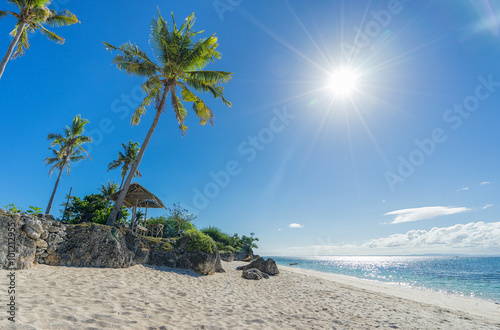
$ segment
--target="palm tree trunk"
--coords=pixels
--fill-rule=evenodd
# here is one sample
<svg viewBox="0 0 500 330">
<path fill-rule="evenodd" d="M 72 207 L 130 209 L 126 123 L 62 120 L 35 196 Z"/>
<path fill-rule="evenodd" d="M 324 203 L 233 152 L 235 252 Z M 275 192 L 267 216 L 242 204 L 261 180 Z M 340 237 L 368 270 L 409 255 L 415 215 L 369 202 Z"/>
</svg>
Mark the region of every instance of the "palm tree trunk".
<svg viewBox="0 0 500 330">
<path fill-rule="evenodd" d="M 18 26 L 18 28 L 17 32 L 6 53 L 0 64 L 0 80 L 4 72 L 6 66 L 14 50 L 14 49 L 18 42 L 24 30 L 25 24 L 23 23 Z"/>
<path fill-rule="evenodd" d="M 154 120 L 148 132 L 135 161 L 132 165 L 120 194 L 106 223 L 106 225 L 110 226 L 114 226 L 116 219 L 118 213 L 122 206 L 126 196 L 128 192 L 129 187 L 134 176 L 141 161 L 146 148 L 157 125 L 163 108 L 164 107 L 169 88 L 169 86 L 167 86 L 164 91 L 161 102 L 157 108 Z"/>
<path fill-rule="evenodd" d="M 61 167 L 60 172 L 58 176 L 57 180 L 55 184 L 55 186 L 49 201 L 45 214 L 50 214 L 51 208 L 59 182 L 63 171 L 63 167 Z"/>
<path fill-rule="evenodd" d="M 126 176 L 122 176 L 121 184 L 120 185 L 119 190 L 123 189 L 122 188 L 125 177 Z"/>
</svg>

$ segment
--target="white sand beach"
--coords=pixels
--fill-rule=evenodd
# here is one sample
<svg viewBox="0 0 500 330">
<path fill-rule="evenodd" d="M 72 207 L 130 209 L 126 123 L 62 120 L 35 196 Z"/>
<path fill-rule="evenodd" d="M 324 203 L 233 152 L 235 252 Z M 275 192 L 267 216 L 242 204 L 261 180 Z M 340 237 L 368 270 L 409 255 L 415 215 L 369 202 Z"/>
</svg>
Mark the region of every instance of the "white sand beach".
<svg viewBox="0 0 500 330">
<path fill-rule="evenodd" d="M 0 328 L 27 329 L 280 329 L 500 329 L 500 305 L 491 302 L 427 292 L 341 276 L 297 269 L 289 267 L 280 267 L 281 274 L 266 280 L 255 281 L 243 279 L 240 272 L 234 269 L 243 262 L 222 263 L 227 272 L 210 276 L 199 276 L 194 271 L 139 265 L 123 269 L 60 267 L 39 265 L 27 270 L 16 271 L 16 292 L 17 310 L 15 328 L 7 319 L 6 307 L 1 315 Z M 7 271 L 1 270 L 0 274 L 2 278 L 1 285 L 6 288 Z"/>
</svg>

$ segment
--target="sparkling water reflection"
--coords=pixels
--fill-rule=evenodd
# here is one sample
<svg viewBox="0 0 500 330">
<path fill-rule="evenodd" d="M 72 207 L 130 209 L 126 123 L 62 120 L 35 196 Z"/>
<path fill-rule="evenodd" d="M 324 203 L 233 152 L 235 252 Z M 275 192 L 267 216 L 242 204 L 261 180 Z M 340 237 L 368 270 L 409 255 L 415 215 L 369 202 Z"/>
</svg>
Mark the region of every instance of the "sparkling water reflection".
<svg viewBox="0 0 500 330">
<path fill-rule="evenodd" d="M 439 257 L 399 256 L 315 256 L 313 257 L 272 257 L 278 265 L 287 266 L 291 263 L 298 263 L 295 267 L 331 273 L 343 274 L 360 278 L 376 280 L 404 286 L 409 286 L 415 288 L 491 300 L 500 303 L 500 257 Z"/>
</svg>

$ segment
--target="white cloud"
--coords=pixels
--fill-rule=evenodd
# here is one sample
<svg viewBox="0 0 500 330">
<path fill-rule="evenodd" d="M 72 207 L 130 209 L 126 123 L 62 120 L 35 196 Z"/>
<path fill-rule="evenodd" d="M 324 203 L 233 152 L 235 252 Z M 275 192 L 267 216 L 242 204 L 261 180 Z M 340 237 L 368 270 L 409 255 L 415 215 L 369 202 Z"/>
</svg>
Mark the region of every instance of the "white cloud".
<svg viewBox="0 0 500 330">
<path fill-rule="evenodd" d="M 431 219 L 439 216 L 448 215 L 470 211 L 470 209 L 465 207 L 454 207 L 436 206 L 428 207 L 414 208 L 398 210 L 386 213 L 383 215 L 396 215 L 395 219 L 390 223 L 392 224 L 408 222 Z"/>
<path fill-rule="evenodd" d="M 425 248 L 434 247 L 438 248 L 443 247 L 447 248 L 464 250 L 468 249 L 493 250 L 500 251 L 500 222 L 490 223 L 478 222 L 476 223 L 472 222 L 467 224 L 457 224 L 453 226 L 440 228 L 435 227 L 428 231 L 424 230 L 411 230 L 404 234 L 395 234 L 384 238 L 374 239 L 368 241 L 362 245 L 363 247 L 374 248 Z"/>
<path fill-rule="evenodd" d="M 493 206 L 493 204 L 489 204 L 485 205 L 482 209 L 484 210 L 488 208 Z"/>
<path fill-rule="evenodd" d="M 458 188 L 457 192 L 461 191 L 465 191 L 469 190 L 469 187 L 464 187 L 459 189 Z"/>
<path fill-rule="evenodd" d="M 289 228 L 303 228 L 303 225 L 298 223 L 291 223 L 290 225 L 289 223 Z"/>
<path fill-rule="evenodd" d="M 281 227 L 280 229 L 279 227 L 278 231 L 282 231 Z"/>
<path fill-rule="evenodd" d="M 491 184 L 491 182 L 485 181 L 483 181 L 483 183 L 482 181 L 480 185 L 482 186 Z"/>
<path fill-rule="evenodd" d="M 500 222 L 489 223 L 479 222 L 471 222 L 466 224 L 458 224 L 448 227 L 435 227 L 429 230 L 411 230 L 403 234 L 396 234 L 386 237 L 369 240 L 361 244 L 336 244 L 329 241 L 318 240 L 318 244 L 310 246 L 294 247 L 279 251 L 273 251 L 275 255 L 373 255 L 400 255 L 433 253 L 454 254 L 471 254 L 500 255 Z"/>
</svg>

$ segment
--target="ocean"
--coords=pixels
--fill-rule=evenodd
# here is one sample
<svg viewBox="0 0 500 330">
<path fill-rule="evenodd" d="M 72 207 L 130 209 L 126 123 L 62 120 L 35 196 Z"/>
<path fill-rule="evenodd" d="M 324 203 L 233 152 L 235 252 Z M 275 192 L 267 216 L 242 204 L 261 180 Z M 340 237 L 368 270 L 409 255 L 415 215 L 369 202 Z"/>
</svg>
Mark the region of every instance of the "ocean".
<svg viewBox="0 0 500 330">
<path fill-rule="evenodd" d="M 330 273 L 342 274 L 359 278 L 384 282 L 418 289 L 487 300 L 500 303 L 500 257 L 449 257 L 397 256 L 315 256 L 311 257 L 272 257 L 278 265 L 300 268 Z M 299 263 L 296 265 L 290 266 L 291 263 Z"/>
</svg>

